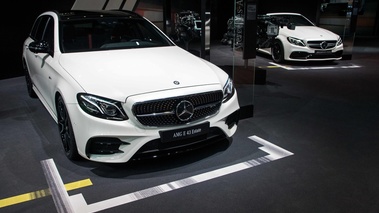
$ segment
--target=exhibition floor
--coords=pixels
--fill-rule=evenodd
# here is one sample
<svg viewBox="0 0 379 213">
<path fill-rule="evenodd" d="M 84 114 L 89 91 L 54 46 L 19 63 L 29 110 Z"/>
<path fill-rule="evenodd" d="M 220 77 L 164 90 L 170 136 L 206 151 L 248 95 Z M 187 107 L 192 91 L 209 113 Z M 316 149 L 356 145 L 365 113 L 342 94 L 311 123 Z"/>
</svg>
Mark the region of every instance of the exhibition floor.
<svg viewBox="0 0 379 213">
<path fill-rule="evenodd" d="M 269 57 L 258 55 L 254 61 L 249 61 L 249 66 L 265 70 L 265 81 L 258 84 L 236 83 L 242 104 L 253 105 L 253 116 L 240 120 L 237 132 L 232 139 L 201 150 L 167 158 L 121 164 L 105 164 L 86 161 L 71 162 L 64 155 L 56 125 L 39 100 L 28 98 L 24 77 L 0 80 L 0 135 L 2 139 L 0 146 L 1 171 L 0 202 L 0 212 L 58 212 L 54 198 L 50 193 L 48 173 L 44 166 L 46 162 L 53 162 L 57 170 L 58 182 L 62 181 L 68 194 L 68 205 L 72 205 L 76 212 L 225 212 L 268 213 L 275 212 L 340 213 L 357 212 L 374 213 L 379 212 L 379 154 L 379 45 L 376 40 L 362 39 L 355 43 L 352 59 L 325 63 L 297 63 L 273 64 Z M 215 44 L 211 49 L 210 61 L 221 67 L 233 65 L 244 66 L 244 61 L 227 46 Z M 229 56 L 235 54 L 234 59 Z"/>
</svg>

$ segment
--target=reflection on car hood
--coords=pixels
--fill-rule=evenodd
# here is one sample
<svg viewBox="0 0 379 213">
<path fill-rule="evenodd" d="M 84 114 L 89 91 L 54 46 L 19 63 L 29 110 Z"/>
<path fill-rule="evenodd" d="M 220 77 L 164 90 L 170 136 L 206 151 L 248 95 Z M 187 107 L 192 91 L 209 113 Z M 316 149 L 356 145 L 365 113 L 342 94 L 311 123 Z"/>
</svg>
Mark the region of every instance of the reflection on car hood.
<svg viewBox="0 0 379 213">
<path fill-rule="evenodd" d="M 220 83 L 218 76 L 210 66 L 209 67 L 207 62 L 176 46 L 171 47 L 147 48 L 91 52 L 62 54 L 60 60 L 61 65 L 80 85 L 87 93 L 98 95 L 122 101 L 128 96 L 156 91 L 166 90 L 199 85 L 216 84 Z M 180 85 L 173 84 L 174 80 L 180 82 Z"/>
<path fill-rule="evenodd" d="M 315 26 L 296 26 L 295 30 L 291 30 L 286 27 L 280 28 L 279 29 L 280 34 L 285 36 L 289 36 L 301 39 L 310 40 L 337 40 L 338 36 L 334 33 L 328 30 Z"/>
</svg>

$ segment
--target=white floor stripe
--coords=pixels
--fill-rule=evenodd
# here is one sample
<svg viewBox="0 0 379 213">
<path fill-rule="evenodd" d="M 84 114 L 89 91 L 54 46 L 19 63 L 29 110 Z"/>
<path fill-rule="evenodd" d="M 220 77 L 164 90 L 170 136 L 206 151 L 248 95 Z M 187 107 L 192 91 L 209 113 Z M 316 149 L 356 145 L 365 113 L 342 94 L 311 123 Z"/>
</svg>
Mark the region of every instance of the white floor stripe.
<svg viewBox="0 0 379 213">
<path fill-rule="evenodd" d="M 273 62 L 268 62 L 271 64 L 284 69 L 289 70 L 293 70 L 293 68 L 292 68 L 278 64 Z"/>
<path fill-rule="evenodd" d="M 354 64 L 346 66 L 326 66 L 308 67 L 294 67 L 282 65 L 272 62 L 268 62 L 271 64 L 278 67 L 288 70 L 314 70 L 331 69 L 350 69 L 359 68 L 362 66 L 354 65 Z"/>
<path fill-rule="evenodd" d="M 70 197 L 71 202 L 77 212 L 96 212 L 115 207 L 150 197 L 171 191 L 203 182 L 234 173 L 257 166 L 292 155 L 293 153 L 271 143 L 256 136 L 251 136 L 250 139 L 264 146 L 258 148 L 269 154 L 266 156 L 222 168 L 197 175 L 176 181 L 149 188 L 120 196 L 88 205 L 85 200 L 82 194 L 74 195 Z"/>
<path fill-rule="evenodd" d="M 70 199 L 58 171 L 52 158 L 47 160 L 41 161 L 42 167 L 54 202 L 58 213 L 69 213 L 74 212 L 70 202 Z"/>
<path fill-rule="evenodd" d="M 257 136 L 251 136 L 248 138 L 262 145 L 264 146 L 259 148 L 260 149 L 268 153 L 271 155 L 265 156 L 272 161 L 275 160 L 288 156 L 293 155 L 293 153 L 286 150 L 261 138 Z"/>
</svg>

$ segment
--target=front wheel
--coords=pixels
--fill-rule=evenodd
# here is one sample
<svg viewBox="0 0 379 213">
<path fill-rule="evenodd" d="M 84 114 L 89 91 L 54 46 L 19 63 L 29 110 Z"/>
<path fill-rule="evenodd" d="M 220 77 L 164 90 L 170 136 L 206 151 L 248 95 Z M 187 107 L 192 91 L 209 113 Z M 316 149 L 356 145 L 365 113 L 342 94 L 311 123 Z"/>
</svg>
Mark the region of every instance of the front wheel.
<svg viewBox="0 0 379 213">
<path fill-rule="evenodd" d="M 77 150 L 77 147 L 75 138 L 74 133 L 69 115 L 65 106 L 65 104 L 62 97 L 60 96 L 59 95 L 57 102 L 57 112 L 58 126 L 61 139 L 64 148 L 65 154 L 70 160 L 78 160 L 80 157 Z"/>
<path fill-rule="evenodd" d="M 273 61 L 277 63 L 281 63 L 284 62 L 284 49 L 282 43 L 280 41 L 276 40 L 272 46 L 271 49 L 271 53 Z"/>
</svg>

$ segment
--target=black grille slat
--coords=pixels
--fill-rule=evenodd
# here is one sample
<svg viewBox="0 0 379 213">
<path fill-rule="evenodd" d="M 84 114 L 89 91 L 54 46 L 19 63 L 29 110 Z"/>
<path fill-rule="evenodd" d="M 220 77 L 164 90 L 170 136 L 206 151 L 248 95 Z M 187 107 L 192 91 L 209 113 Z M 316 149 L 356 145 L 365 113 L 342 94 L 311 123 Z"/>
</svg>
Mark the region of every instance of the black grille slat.
<svg viewBox="0 0 379 213">
<path fill-rule="evenodd" d="M 138 105 L 138 107 L 135 107 L 135 111 L 133 112 L 136 114 L 149 114 L 159 112 L 164 112 L 168 110 L 166 109 L 172 109 L 173 107 L 174 102 L 169 100 L 166 101 L 158 102 L 143 103 L 145 104 Z"/>
<path fill-rule="evenodd" d="M 193 116 L 193 120 L 195 120 L 203 118 L 208 116 L 209 115 L 215 114 L 218 110 L 221 104 L 217 104 L 219 105 L 216 105 L 212 107 L 211 106 L 209 107 L 196 110 Z"/>
<path fill-rule="evenodd" d="M 134 104 L 132 109 L 133 113 L 137 119 L 142 125 L 151 126 L 165 126 L 176 125 L 194 121 L 213 115 L 217 113 L 221 105 L 223 95 L 222 91 L 214 91 L 212 92 L 202 93 L 175 97 L 163 99 L 153 100 L 143 102 L 139 102 Z M 186 100 L 192 103 L 194 107 L 194 113 L 190 120 L 184 121 L 179 120 L 175 113 L 176 107 L 182 100 Z"/>
</svg>

